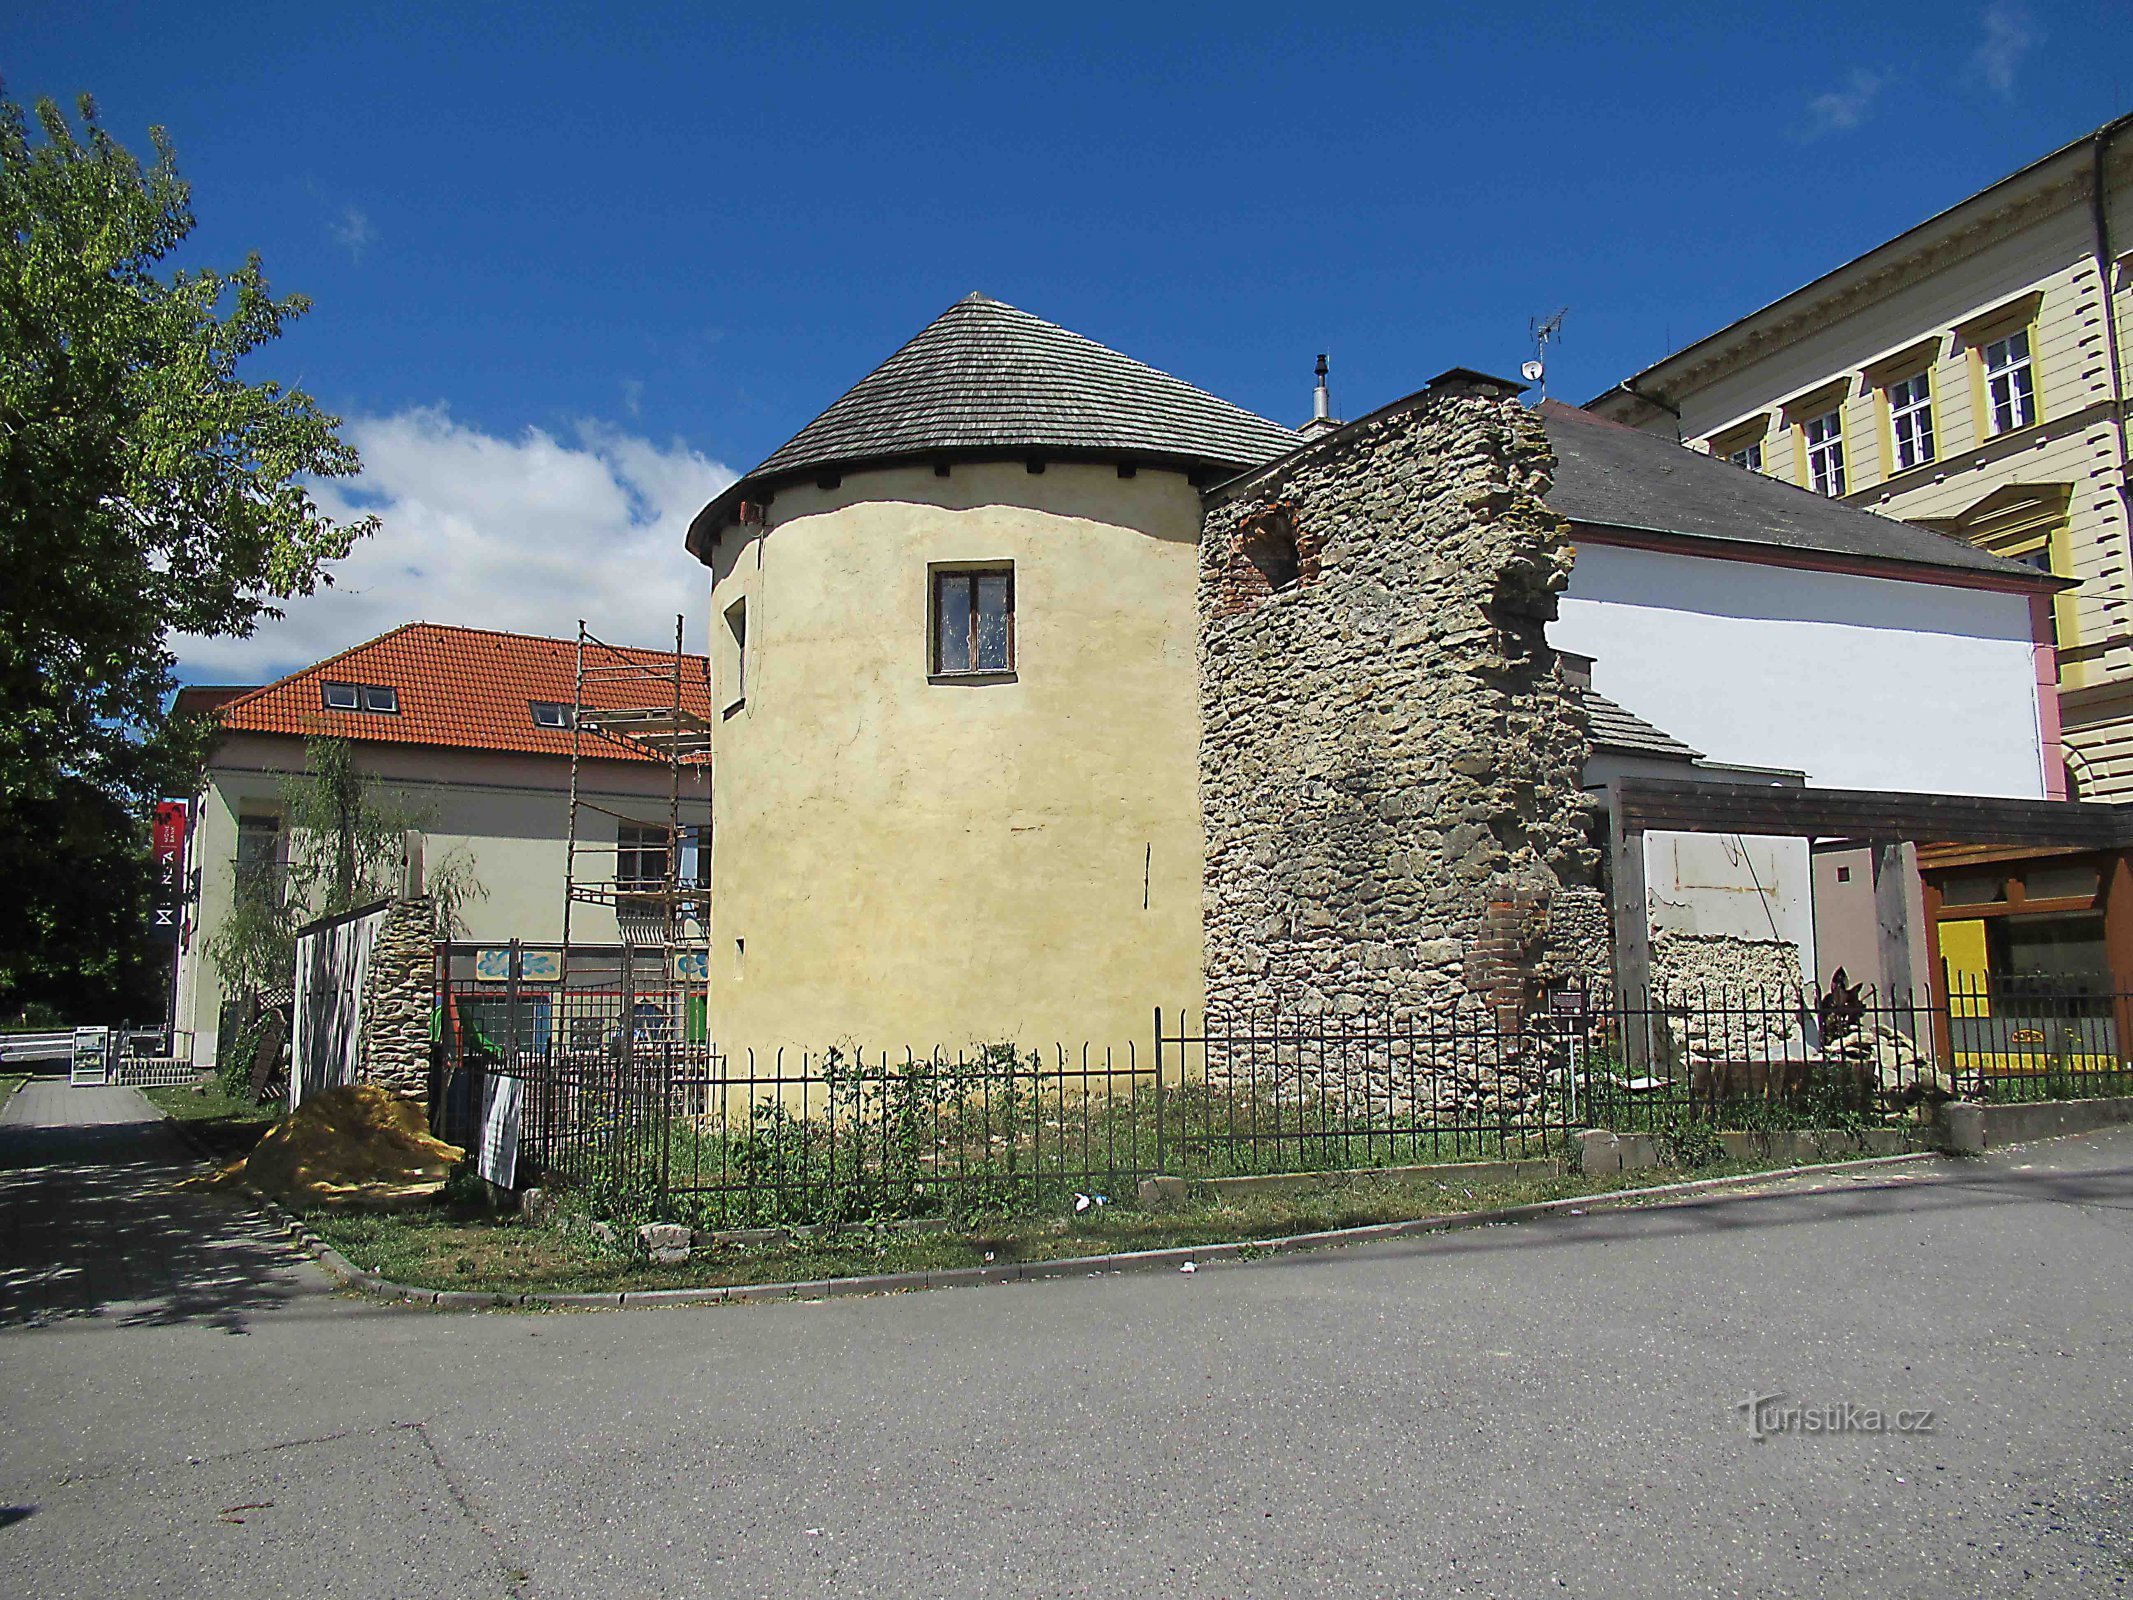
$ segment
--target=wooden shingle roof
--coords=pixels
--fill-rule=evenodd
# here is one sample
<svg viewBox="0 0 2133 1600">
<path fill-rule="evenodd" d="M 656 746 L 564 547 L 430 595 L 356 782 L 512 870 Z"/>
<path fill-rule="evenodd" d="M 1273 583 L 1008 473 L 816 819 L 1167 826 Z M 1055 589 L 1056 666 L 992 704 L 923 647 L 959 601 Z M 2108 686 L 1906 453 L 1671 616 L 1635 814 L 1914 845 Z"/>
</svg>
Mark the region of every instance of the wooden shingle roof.
<svg viewBox="0 0 2133 1600">
<path fill-rule="evenodd" d="M 1577 691 L 1586 713 L 1590 740 L 1595 748 L 1686 762 L 1699 761 L 1704 754 L 1591 688 L 1582 686 Z"/>
<path fill-rule="evenodd" d="M 1301 442 L 1294 432 L 1092 340 L 999 301 L 973 293 L 947 309 L 769 457 L 710 503 L 690 528 L 689 547 L 701 557 L 743 500 L 761 496 L 783 480 L 871 464 L 1008 454 L 1079 456 L 1239 471 L 1279 456 Z"/>
</svg>

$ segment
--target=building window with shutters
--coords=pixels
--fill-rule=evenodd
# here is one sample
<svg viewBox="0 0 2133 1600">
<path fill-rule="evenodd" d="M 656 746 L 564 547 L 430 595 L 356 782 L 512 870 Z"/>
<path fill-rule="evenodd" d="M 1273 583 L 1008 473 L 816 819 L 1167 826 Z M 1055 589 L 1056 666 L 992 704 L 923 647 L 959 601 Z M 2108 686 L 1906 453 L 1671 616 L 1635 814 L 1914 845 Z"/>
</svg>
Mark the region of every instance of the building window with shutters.
<svg viewBox="0 0 2133 1600">
<path fill-rule="evenodd" d="M 929 674 L 938 678 L 1004 676 L 1015 671 L 1015 585 L 1012 565 L 936 568 L 931 573 Z"/>
<path fill-rule="evenodd" d="M 2027 426 L 2037 419 L 2030 334 L 2026 326 L 1985 344 L 1982 355 L 1991 433 L 1996 435 Z"/>
<path fill-rule="evenodd" d="M 1936 454 L 1929 374 L 1922 371 L 1913 376 L 1893 383 L 1887 389 L 1894 459 L 1893 470 L 1900 471 L 1932 462 Z"/>
<path fill-rule="evenodd" d="M 1834 498 L 1846 494 L 1846 470 L 1842 426 L 1842 411 L 1841 407 L 1807 420 L 1803 429 L 1811 487 L 1817 492 Z"/>
</svg>

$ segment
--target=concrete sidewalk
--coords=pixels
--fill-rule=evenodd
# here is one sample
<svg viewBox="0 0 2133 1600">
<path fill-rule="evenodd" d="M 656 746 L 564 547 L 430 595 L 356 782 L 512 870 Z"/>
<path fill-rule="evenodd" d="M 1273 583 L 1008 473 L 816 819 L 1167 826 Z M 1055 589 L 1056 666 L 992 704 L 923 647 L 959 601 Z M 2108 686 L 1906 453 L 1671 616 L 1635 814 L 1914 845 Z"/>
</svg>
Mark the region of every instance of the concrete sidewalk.
<svg viewBox="0 0 2133 1600">
<path fill-rule="evenodd" d="M 132 1088 L 70 1088 L 63 1077 L 34 1077 L 0 1110 L 0 1328 L 43 1325 L 66 1319 L 125 1326 L 196 1322 L 241 1333 L 255 1315 L 333 1286 L 321 1269 L 286 1246 L 260 1215 L 234 1200 L 176 1189 L 178 1181 L 200 1170 L 200 1161 L 141 1094 Z"/>
</svg>

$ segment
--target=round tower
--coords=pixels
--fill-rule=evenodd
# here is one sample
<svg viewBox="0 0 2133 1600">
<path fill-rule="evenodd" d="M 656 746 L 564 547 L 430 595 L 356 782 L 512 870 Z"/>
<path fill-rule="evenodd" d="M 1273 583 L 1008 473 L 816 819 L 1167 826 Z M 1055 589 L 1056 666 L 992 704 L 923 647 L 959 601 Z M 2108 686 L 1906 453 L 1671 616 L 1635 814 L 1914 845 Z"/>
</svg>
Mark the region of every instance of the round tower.
<svg viewBox="0 0 2133 1600">
<path fill-rule="evenodd" d="M 1148 1044 L 1154 1007 L 1199 1009 L 1201 990 L 1201 856 L 1195 606 L 1202 487 L 1293 449 L 1297 435 L 1031 314 L 975 294 L 958 302 L 697 517 L 689 547 L 711 570 L 714 713 L 711 1034 L 728 1052 L 849 1043 L 867 1048 Z"/>
</svg>

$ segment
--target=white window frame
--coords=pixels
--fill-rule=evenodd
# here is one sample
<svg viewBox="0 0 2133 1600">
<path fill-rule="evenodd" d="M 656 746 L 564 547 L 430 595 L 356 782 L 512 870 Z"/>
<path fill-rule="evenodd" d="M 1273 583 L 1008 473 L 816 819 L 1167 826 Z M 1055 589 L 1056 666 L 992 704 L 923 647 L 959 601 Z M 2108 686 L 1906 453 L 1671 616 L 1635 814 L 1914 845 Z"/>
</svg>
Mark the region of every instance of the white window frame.
<svg viewBox="0 0 2133 1600">
<path fill-rule="evenodd" d="M 1983 364 L 1986 399 L 1991 435 L 1996 436 L 2033 424 L 2037 417 L 2031 329 L 2025 325 L 1984 344 L 1980 353 Z"/>
<path fill-rule="evenodd" d="M 1886 391 L 1889 408 L 1894 471 L 1901 471 L 1931 463 L 1936 455 L 1930 372 L 1922 369 L 1916 374 L 1889 384 Z"/>
<path fill-rule="evenodd" d="M 1763 470 L 1763 442 L 1757 438 L 1728 453 L 1726 459 L 1735 465 L 1750 471 L 1759 472 Z"/>
<path fill-rule="evenodd" d="M 538 701 L 529 701 L 529 714 L 534 726 L 549 731 L 569 731 L 572 725 L 573 708 L 569 703 Z M 552 713 L 554 720 L 543 720 L 543 711 Z"/>
<path fill-rule="evenodd" d="M 1815 491 L 1833 498 L 1841 497 L 1846 493 L 1847 483 L 1844 448 L 1843 409 L 1840 405 L 1829 411 L 1807 419 L 1802 426 L 1810 484 Z"/>
</svg>

